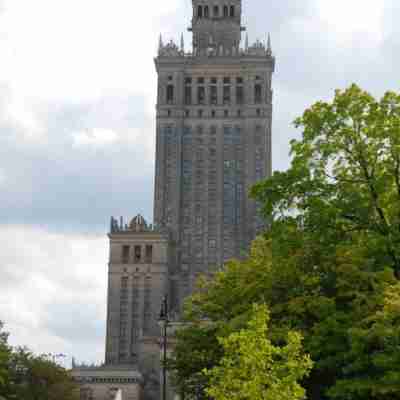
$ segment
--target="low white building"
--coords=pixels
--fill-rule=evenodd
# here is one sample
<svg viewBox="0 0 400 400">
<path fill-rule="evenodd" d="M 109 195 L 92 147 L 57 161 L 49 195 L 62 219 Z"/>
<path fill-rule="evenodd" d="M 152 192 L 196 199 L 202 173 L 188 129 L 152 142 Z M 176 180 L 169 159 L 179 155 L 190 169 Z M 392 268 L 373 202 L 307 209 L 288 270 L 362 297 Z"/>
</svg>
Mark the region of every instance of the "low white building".
<svg viewBox="0 0 400 400">
<path fill-rule="evenodd" d="M 109 367 L 105 366 L 101 367 L 94 367 L 76 366 L 72 371 L 72 375 L 75 381 L 79 384 L 80 396 L 80 400 L 114 400 L 120 389 L 122 400 L 139 400 L 142 398 L 143 384 L 143 377 L 138 371 L 129 367 Z"/>
</svg>

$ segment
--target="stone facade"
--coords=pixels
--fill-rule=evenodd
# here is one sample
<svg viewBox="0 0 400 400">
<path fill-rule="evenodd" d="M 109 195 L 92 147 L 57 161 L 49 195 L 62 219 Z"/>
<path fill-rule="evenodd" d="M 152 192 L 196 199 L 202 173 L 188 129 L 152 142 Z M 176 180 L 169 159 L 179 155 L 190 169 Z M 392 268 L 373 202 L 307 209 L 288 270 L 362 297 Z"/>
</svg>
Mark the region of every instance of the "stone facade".
<svg viewBox="0 0 400 400">
<path fill-rule="evenodd" d="M 156 225 L 166 227 L 177 250 L 169 267 L 171 307 L 177 312 L 181 310 L 183 299 L 193 291 L 196 278 L 200 273 L 209 273 L 231 258 L 239 258 L 246 253 L 252 240 L 262 227 L 262 221 L 258 216 L 257 204 L 248 198 L 248 192 L 255 182 L 271 175 L 272 76 L 276 62 L 272 54 L 270 41 L 265 45 L 258 41 L 250 47 L 246 38 L 245 45 L 241 47 L 241 34 L 246 29 L 241 26 L 241 0 L 193 0 L 193 13 L 192 26 L 188 29 L 193 32 L 193 48 L 191 53 L 185 53 L 183 39 L 180 48 L 172 42 L 166 44 L 160 39 L 159 53 L 155 61 L 158 78 L 156 170 L 154 219 Z"/>
</svg>

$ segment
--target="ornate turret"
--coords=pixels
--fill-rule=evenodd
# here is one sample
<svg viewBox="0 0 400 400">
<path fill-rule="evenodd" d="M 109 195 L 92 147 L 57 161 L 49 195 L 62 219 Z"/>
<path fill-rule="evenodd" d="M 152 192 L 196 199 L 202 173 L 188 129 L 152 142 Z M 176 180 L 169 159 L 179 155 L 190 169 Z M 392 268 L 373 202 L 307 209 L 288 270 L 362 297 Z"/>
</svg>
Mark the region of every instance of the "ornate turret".
<svg viewBox="0 0 400 400">
<path fill-rule="evenodd" d="M 188 29 L 193 32 L 193 53 L 196 55 L 205 55 L 211 52 L 222 55 L 238 54 L 241 40 L 241 31 L 245 29 L 241 27 L 241 0 L 212 0 L 192 0 L 193 6 L 192 26 Z"/>
<path fill-rule="evenodd" d="M 155 227 L 152 225 L 148 225 L 146 221 L 142 215 L 140 213 L 130 221 L 129 225 L 125 223 L 122 216 L 119 221 L 113 217 L 111 217 L 110 228 L 110 233 L 121 233 L 144 232 L 150 232 L 155 230 Z"/>
<path fill-rule="evenodd" d="M 181 59 L 189 57 L 193 58 L 214 57 L 238 57 L 242 56 L 261 57 L 266 57 L 272 59 L 271 41 L 269 35 L 267 43 L 258 40 L 249 46 L 249 38 L 247 33 L 244 42 L 242 46 L 242 32 L 247 29 L 241 25 L 242 9 L 242 0 L 192 0 L 193 12 L 192 23 L 188 30 L 192 33 L 192 40 L 193 46 L 192 53 L 185 51 L 184 39 L 182 34 L 180 41 L 171 40 L 167 42 L 163 42 L 161 35 L 159 40 L 158 59 Z"/>
</svg>

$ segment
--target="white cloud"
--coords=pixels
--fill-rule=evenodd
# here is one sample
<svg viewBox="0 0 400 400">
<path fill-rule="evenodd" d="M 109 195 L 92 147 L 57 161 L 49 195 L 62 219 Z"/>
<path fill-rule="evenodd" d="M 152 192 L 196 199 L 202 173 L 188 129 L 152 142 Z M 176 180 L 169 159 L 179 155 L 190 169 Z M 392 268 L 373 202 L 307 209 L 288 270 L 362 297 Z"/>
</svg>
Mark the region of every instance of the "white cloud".
<svg viewBox="0 0 400 400">
<path fill-rule="evenodd" d="M 10 342 L 14 345 L 26 345 L 38 353 L 65 353 L 71 358 L 74 354 L 92 361 L 103 359 L 106 303 L 106 279 L 107 247 L 106 236 L 85 236 L 51 233 L 43 229 L 18 226 L 0 227 L 0 241 L 2 250 L 0 257 L 1 280 L 0 285 L 0 319 L 6 323 L 6 329 L 11 332 Z"/>
<path fill-rule="evenodd" d="M 72 134 L 73 144 L 78 147 L 82 146 L 99 147 L 109 145 L 117 141 L 118 137 L 117 133 L 111 130 L 107 129 L 96 128 L 94 129 L 80 132 Z"/>
<path fill-rule="evenodd" d="M 0 14 L 0 49 L 2 53 L 2 68 L 1 79 L 8 81 L 13 91 L 19 94 L 23 94 L 29 99 L 33 98 L 46 100 L 67 99 L 74 101 L 97 98 L 110 91 L 119 90 L 148 95 L 154 92 L 155 73 L 153 61 L 157 46 L 157 39 L 161 26 L 160 18 L 174 11 L 179 2 L 175 0 L 156 2 L 140 2 L 129 0 L 102 1 L 94 0 L 42 0 L 38 1 L 14 0 L 5 0 L 3 14 Z"/>
<path fill-rule="evenodd" d="M 335 31 L 339 39 L 344 40 L 353 34 L 361 33 L 370 35 L 364 38 L 370 41 L 371 35 L 380 38 L 382 34 L 382 28 L 385 4 L 384 1 L 368 0 L 318 0 L 317 5 L 319 16 L 323 23 L 327 24 L 327 28 Z"/>
</svg>

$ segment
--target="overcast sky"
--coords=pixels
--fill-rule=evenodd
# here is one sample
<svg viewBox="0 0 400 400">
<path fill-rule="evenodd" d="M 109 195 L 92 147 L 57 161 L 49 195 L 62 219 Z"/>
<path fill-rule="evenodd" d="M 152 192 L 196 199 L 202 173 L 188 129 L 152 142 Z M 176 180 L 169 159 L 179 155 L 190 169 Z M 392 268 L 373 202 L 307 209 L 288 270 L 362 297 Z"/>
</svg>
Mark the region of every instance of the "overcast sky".
<svg viewBox="0 0 400 400">
<path fill-rule="evenodd" d="M 140 212 L 151 220 L 154 164 L 156 75 L 153 63 L 161 31 L 166 41 L 171 38 L 178 41 L 181 33 L 186 31 L 191 15 L 191 0 L 146 1 L 130 0 L 0 0 L 0 319 L 6 322 L 13 344 L 27 345 L 37 352 L 63 353 L 87 361 L 104 360 L 107 260 L 108 252 L 106 234 L 110 215 L 131 217 Z M 244 0 L 244 23 L 248 29 L 250 41 L 265 40 L 270 31 L 277 63 L 274 78 L 273 169 L 286 169 L 289 164 L 289 141 L 300 135 L 291 125 L 292 120 L 314 101 L 331 98 L 335 88 L 343 88 L 355 82 L 379 97 L 387 90 L 400 90 L 400 5 L 398 0 Z M 185 32 L 187 50 L 191 44 L 190 35 Z"/>
</svg>

